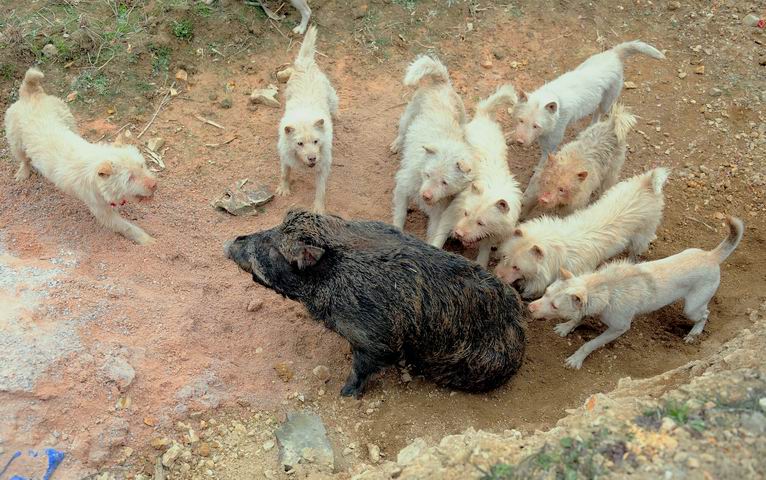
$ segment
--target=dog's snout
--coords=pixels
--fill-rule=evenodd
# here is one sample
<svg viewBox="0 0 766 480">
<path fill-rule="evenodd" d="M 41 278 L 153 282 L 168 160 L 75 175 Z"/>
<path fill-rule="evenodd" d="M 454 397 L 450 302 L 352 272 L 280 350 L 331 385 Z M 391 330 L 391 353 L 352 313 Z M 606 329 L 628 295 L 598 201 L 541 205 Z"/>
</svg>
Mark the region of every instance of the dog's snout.
<svg viewBox="0 0 766 480">
<path fill-rule="evenodd" d="M 515 139 L 515 143 L 518 145 L 522 145 L 522 147 L 525 143 L 524 139 L 518 137 Z"/>
<path fill-rule="evenodd" d="M 462 239 L 465 235 L 465 232 L 459 229 L 455 229 L 453 233 L 454 237 L 458 239 Z"/>
<path fill-rule="evenodd" d="M 431 201 L 433 198 L 433 196 L 431 192 L 423 192 L 421 196 L 426 201 Z"/>
</svg>

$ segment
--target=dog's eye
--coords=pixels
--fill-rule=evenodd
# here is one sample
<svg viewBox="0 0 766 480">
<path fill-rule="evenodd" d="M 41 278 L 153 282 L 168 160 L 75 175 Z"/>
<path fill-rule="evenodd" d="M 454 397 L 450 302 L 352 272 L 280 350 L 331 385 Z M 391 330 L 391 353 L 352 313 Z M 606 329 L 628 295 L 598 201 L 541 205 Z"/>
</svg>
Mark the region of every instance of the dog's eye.
<svg viewBox="0 0 766 480">
<path fill-rule="evenodd" d="M 441 180 L 443 181 L 441 182 L 443 186 L 447 186 L 448 184 L 449 183 L 445 180 Z"/>
<path fill-rule="evenodd" d="M 534 129 L 538 129 L 539 127 L 539 125 L 535 124 L 533 126 Z"/>
<path fill-rule="evenodd" d="M 554 304 L 556 303 L 551 303 L 551 308 L 552 306 L 553 310 L 557 310 L 559 308 Z"/>
<path fill-rule="evenodd" d="M 478 221 L 477 222 L 478 226 L 483 227 L 485 226 L 485 222 L 484 222 L 480 220 Z"/>
<path fill-rule="evenodd" d="M 524 124 L 524 120 L 523 119 L 519 119 L 519 123 L 522 124 Z"/>
<path fill-rule="evenodd" d="M 468 216 L 468 211 L 466 211 L 468 210 L 464 211 L 464 216 L 468 217 L 466 216 Z"/>
<path fill-rule="evenodd" d="M 565 189 L 562 187 L 561 187 L 558 189 L 559 193 L 563 193 L 561 194 L 565 193 Z"/>
<path fill-rule="evenodd" d="M 302 147 L 304 144 L 303 142 L 298 142 L 297 145 Z"/>
<path fill-rule="evenodd" d="M 318 140 L 315 139 L 313 142 L 314 144 L 318 144 Z"/>
</svg>

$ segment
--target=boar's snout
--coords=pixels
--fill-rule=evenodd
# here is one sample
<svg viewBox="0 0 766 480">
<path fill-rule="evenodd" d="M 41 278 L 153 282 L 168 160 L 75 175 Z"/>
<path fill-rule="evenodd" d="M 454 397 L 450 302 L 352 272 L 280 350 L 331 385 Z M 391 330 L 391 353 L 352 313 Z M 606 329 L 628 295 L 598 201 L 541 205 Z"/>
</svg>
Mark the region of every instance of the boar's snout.
<svg viewBox="0 0 766 480">
<path fill-rule="evenodd" d="M 224 243 L 223 247 L 223 251 L 225 258 L 230 259 L 231 259 L 231 255 L 230 251 L 231 247 L 234 242 L 233 238 L 232 240 L 228 240 Z"/>
</svg>

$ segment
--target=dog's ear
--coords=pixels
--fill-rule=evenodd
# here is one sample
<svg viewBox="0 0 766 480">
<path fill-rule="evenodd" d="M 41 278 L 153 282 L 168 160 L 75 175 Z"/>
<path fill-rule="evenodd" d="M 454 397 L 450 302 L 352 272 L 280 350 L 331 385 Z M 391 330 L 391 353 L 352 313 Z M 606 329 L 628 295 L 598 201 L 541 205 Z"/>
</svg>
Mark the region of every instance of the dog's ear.
<svg viewBox="0 0 766 480">
<path fill-rule="evenodd" d="M 578 292 L 571 294 L 572 303 L 577 309 L 581 309 L 587 301 L 587 291 L 578 291 Z"/>
<path fill-rule="evenodd" d="M 294 132 L 295 128 L 289 125 L 288 125 L 284 127 L 284 132 L 289 135 L 290 134 L 293 132 Z"/>
<path fill-rule="evenodd" d="M 578 179 L 582 182 L 583 181 L 588 177 L 588 171 L 581 171 L 577 173 L 577 175 Z"/>
<path fill-rule="evenodd" d="M 528 96 L 527 92 L 522 90 L 519 95 L 519 101 L 522 102 L 527 102 L 528 100 L 529 94 Z"/>
<path fill-rule="evenodd" d="M 108 177 L 113 174 L 113 167 L 110 161 L 105 161 L 100 164 L 98 168 L 97 173 L 99 177 L 104 178 Z"/>
<path fill-rule="evenodd" d="M 496 206 L 503 214 L 508 213 L 509 209 L 509 205 L 508 203 L 505 199 L 501 199 L 496 202 Z"/>
<path fill-rule="evenodd" d="M 472 169 L 469 163 L 463 160 L 459 160 L 456 164 L 457 169 L 461 172 L 466 174 L 470 173 Z"/>
<path fill-rule="evenodd" d="M 573 273 L 569 271 L 562 267 L 560 269 L 560 276 L 563 280 L 567 280 L 572 278 L 574 277 Z"/>
<path fill-rule="evenodd" d="M 533 245 L 530 249 L 531 253 L 536 257 L 540 259 L 544 257 L 544 253 L 540 246 L 536 245 Z"/>
<path fill-rule="evenodd" d="M 432 146 L 428 145 L 423 145 L 423 147 L 426 153 L 431 155 L 436 154 L 436 148 Z"/>
<path fill-rule="evenodd" d="M 296 243 L 291 245 L 280 248 L 280 251 L 286 260 L 301 270 L 314 266 L 322 257 L 325 252 L 325 250 L 321 248 L 303 243 Z"/>
<path fill-rule="evenodd" d="M 482 192 L 481 188 L 476 182 L 472 182 L 471 184 L 471 188 L 473 192 L 477 194 L 481 194 Z"/>
<path fill-rule="evenodd" d="M 324 126 L 325 122 L 324 118 L 321 118 L 314 122 L 314 127 L 320 129 L 324 129 Z"/>
<path fill-rule="evenodd" d="M 558 109 L 558 105 L 557 102 L 553 101 L 545 105 L 545 108 L 548 112 L 552 114 L 556 113 Z"/>
</svg>

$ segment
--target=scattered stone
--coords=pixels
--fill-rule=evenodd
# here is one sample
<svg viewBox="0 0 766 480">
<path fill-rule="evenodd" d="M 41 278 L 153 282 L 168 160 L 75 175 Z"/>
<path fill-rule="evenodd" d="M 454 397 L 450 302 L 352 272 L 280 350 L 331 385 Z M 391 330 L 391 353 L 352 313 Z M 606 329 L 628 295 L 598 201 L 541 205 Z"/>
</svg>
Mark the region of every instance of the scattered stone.
<svg viewBox="0 0 766 480">
<path fill-rule="evenodd" d="M 682 79 L 686 78 L 687 74 L 686 72 L 682 71 L 678 73 L 678 78 Z"/>
<path fill-rule="evenodd" d="M 705 71 L 705 66 L 703 65 L 699 65 L 694 69 L 694 73 L 698 75 L 704 75 Z"/>
<path fill-rule="evenodd" d="M 749 14 L 743 18 L 743 22 L 746 26 L 753 27 L 757 27 L 760 20 L 760 19 L 761 18 L 756 15 L 751 13 L 752 14 Z"/>
<path fill-rule="evenodd" d="M 156 426 L 157 422 L 157 421 L 154 417 L 148 416 L 150 417 L 144 417 L 143 422 L 146 425 L 152 427 Z"/>
<path fill-rule="evenodd" d="M 490 69 L 493 67 L 493 63 L 491 59 L 492 58 L 486 58 L 481 62 L 481 66 L 486 69 Z"/>
<path fill-rule="evenodd" d="M 373 444 L 369 443 L 371 444 L 367 444 L 367 448 L 370 461 L 374 464 L 377 464 L 380 460 L 381 458 L 380 453 L 380 449 L 377 445 Z"/>
<path fill-rule="evenodd" d="M 426 449 L 427 445 L 425 441 L 421 438 L 416 438 L 411 444 L 404 448 L 398 453 L 397 458 L 397 464 L 403 467 L 409 465 L 416 458 Z"/>
<path fill-rule="evenodd" d="M 496 49 L 493 51 L 493 55 L 495 59 L 500 60 L 504 59 L 505 57 L 506 56 L 504 51 L 500 49 Z"/>
<path fill-rule="evenodd" d="M 287 383 L 293 378 L 294 374 L 288 364 L 284 363 L 279 363 L 274 365 L 274 369 L 276 370 L 278 376 L 283 382 Z"/>
<path fill-rule="evenodd" d="M 175 463 L 177 459 L 182 453 L 182 449 L 181 445 L 177 443 L 173 443 L 168 449 L 162 456 L 162 465 L 170 469 Z"/>
<path fill-rule="evenodd" d="M 79 93 L 77 91 L 73 91 L 68 94 L 65 100 L 66 100 L 67 103 L 70 103 L 74 101 L 78 98 Z"/>
<path fill-rule="evenodd" d="M 147 142 L 147 147 L 151 150 L 156 153 L 159 153 L 161 148 L 164 146 L 165 142 L 163 138 L 159 137 L 151 137 Z"/>
<path fill-rule="evenodd" d="M 624 81 L 624 88 L 627 89 L 637 89 L 638 87 L 634 82 L 630 81 L 626 81 L 625 83 Z"/>
<path fill-rule="evenodd" d="M 275 442 L 273 440 L 269 440 L 264 443 L 263 443 L 262 447 L 264 451 L 269 451 L 275 446 Z"/>
<path fill-rule="evenodd" d="M 52 44 L 48 44 L 43 47 L 42 52 L 44 56 L 50 58 L 55 57 L 59 54 L 57 47 Z"/>
<path fill-rule="evenodd" d="M 204 442 L 201 442 L 196 451 L 196 454 L 201 457 L 208 457 L 210 454 L 210 447 L 208 443 Z"/>
<path fill-rule="evenodd" d="M 368 12 L 369 8 L 368 4 L 364 3 L 354 7 L 352 12 L 354 20 L 355 19 L 360 19 L 366 16 Z"/>
<path fill-rule="evenodd" d="M 225 97 L 219 102 L 219 106 L 224 109 L 229 109 L 233 106 L 233 102 L 231 98 L 229 97 Z"/>
<path fill-rule="evenodd" d="M 695 469 L 700 467 L 700 461 L 694 457 L 690 457 L 687 461 L 687 464 L 689 468 Z"/>
<path fill-rule="evenodd" d="M 250 102 L 254 104 L 262 104 L 270 107 L 279 108 L 280 104 L 276 97 L 278 93 L 278 88 L 271 83 L 267 88 L 263 89 L 256 89 L 251 93 L 250 98 Z"/>
<path fill-rule="evenodd" d="M 759 399 L 759 405 L 762 411 L 766 412 L 766 397 L 764 397 Z"/>
<path fill-rule="evenodd" d="M 163 450 L 165 449 L 172 443 L 171 440 L 166 437 L 157 437 L 150 441 L 151 446 L 157 450 Z"/>
<path fill-rule="evenodd" d="M 102 369 L 108 380 L 114 382 L 120 391 L 125 391 L 133 381 L 135 377 L 135 371 L 131 365 L 124 359 L 120 357 L 115 357 L 108 357 Z"/>
<path fill-rule="evenodd" d="M 166 477 L 162 462 L 162 457 L 158 456 L 156 459 L 153 480 L 165 480 Z"/>
<path fill-rule="evenodd" d="M 675 11 L 680 9 L 681 7 L 681 3 L 678 1 L 671 1 L 673 2 L 669 2 L 668 7 L 667 7 L 669 11 Z"/>
<path fill-rule="evenodd" d="M 245 190 L 245 186 L 250 179 L 242 179 L 229 186 L 222 196 L 212 202 L 212 207 L 224 210 L 233 215 L 242 216 L 257 215 L 259 212 L 259 208 L 272 200 L 274 196 L 267 186 L 263 185 L 255 189 Z"/>
<path fill-rule="evenodd" d="M 309 412 L 294 412 L 287 412 L 287 420 L 275 433 L 279 446 L 279 462 L 287 470 L 291 469 L 300 463 L 311 463 L 333 469 L 334 465 L 334 456 L 332 447 L 327 437 L 326 430 L 319 416 Z"/>
<path fill-rule="evenodd" d="M 412 381 L 412 377 L 410 373 L 406 371 L 404 371 L 401 375 L 401 379 L 403 383 L 408 383 Z"/>
<path fill-rule="evenodd" d="M 179 69 L 175 74 L 175 78 L 177 81 L 186 83 L 188 80 L 188 75 L 187 71 L 183 69 Z"/>
<path fill-rule="evenodd" d="M 722 92 L 723 91 L 719 89 L 714 87 L 710 89 L 710 96 L 714 97 L 718 97 L 721 96 Z"/>
<path fill-rule="evenodd" d="M 317 365 L 312 371 L 313 375 L 323 383 L 327 383 L 330 378 L 330 373 L 329 368 L 323 365 Z"/>
<path fill-rule="evenodd" d="M 742 413 L 741 419 L 742 427 L 751 433 L 756 436 L 763 435 L 766 431 L 766 417 L 762 412 Z"/>
<path fill-rule="evenodd" d="M 247 311 L 250 312 L 256 312 L 262 309 L 264 302 L 260 299 L 254 299 L 249 302 L 249 303 L 247 307 Z"/>
<path fill-rule="evenodd" d="M 289 66 L 285 66 L 285 67 L 281 69 L 276 72 L 276 76 L 277 80 L 281 83 L 287 83 L 287 82 L 291 76 L 293 74 L 294 70 L 293 68 Z"/>
</svg>

